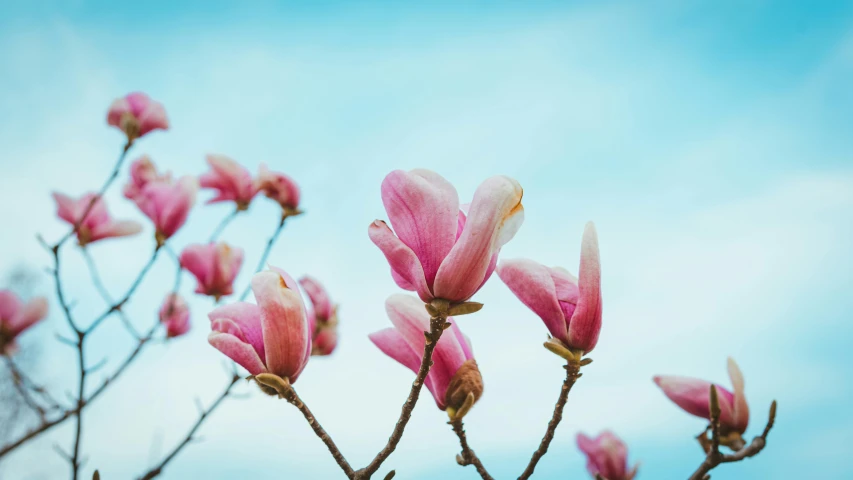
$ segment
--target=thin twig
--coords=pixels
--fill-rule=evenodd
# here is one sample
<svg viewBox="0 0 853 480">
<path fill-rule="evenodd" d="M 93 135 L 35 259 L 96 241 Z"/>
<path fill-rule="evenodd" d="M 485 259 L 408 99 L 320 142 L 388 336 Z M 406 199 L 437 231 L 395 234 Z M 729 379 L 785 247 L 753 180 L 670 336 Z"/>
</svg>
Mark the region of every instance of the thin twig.
<svg viewBox="0 0 853 480">
<path fill-rule="evenodd" d="M 567 402 L 569 393 L 574 384 L 581 375 L 579 372 L 580 366 L 578 363 L 570 362 L 564 367 L 567 371 L 566 378 L 562 385 L 560 394 L 551 419 L 549 422 L 546 432 L 537 450 L 533 453 L 532 457 L 524 471 L 518 478 L 521 480 L 526 480 L 532 475 L 537 464 L 541 457 L 545 455 L 554 436 L 556 429 L 562 418 L 563 410 Z"/>
<path fill-rule="evenodd" d="M 769 413 L 768 421 L 762 434 L 754 438 L 750 444 L 744 446 L 737 451 L 731 454 L 721 454 L 718 449 L 711 448 L 708 452 L 703 462 L 700 466 L 689 478 L 689 480 L 705 480 L 710 478 L 709 472 L 721 463 L 728 463 L 737 462 L 756 455 L 761 452 L 766 445 L 766 439 L 775 422 L 777 403 L 774 399 L 771 405 Z M 713 428 L 714 422 L 712 418 L 712 440 L 713 444 L 719 444 L 719 428 Z M 719 421 L 719 415 L 717 415 L 717 424 Z"/>
<path fill-rule="evenodd" d="M 210 243 L 214 243 L 225 229 L 237 216 L 241 211 L 240 209 L 236 209 L 223 219 L 214 230 L 211 235 L 208 242 Z"/>
<path fill-rule="evenodd" d="M 313 414 L 297 394 L 293 388 L 289 388 L 287 392 L 285 399 L 299 410 L 303 415 L 317 436 L 321 439 L 328 449 L 337 463 L 344 472 L 347 478 L 354 479 L 355 472 L 326 431 L 322 427 Z"/>
<path fill-rule="evenodd" d="M 255 270 L 255 273 L 260 272 L 264 267 L 274 245 L 283 229 L 285 222 L 288 217 L 287 213 L 283 213 L 276 229 L 273 234 L 269 239 L 263 252 L 260 260 Z M 240 297 L 240 301 L 244 301 L 248 295 L 251 289 L 251 285 L 247 285 Z"/>
<path fill-rule="evenodd" d="M 368 479 L 379 469 L 381 465 L 395 449 L 402 437 L 406 426 L 417 401 L 425 379 L 432 365 L 432 354 L 447 323 L 447 305 L 440 309 L 439 316 L 430 318 L 430 331 L 424 333 L 426 339 L 423 358 L 417 375 L 411 387 L 410 392 L 402 408 L 400 416 L 386 445 L 366 467 L 357 471 L 354 478 L 359 480 Z"/>
<path fill-rule="evenodd" d="M 474 451 L 470 447 L 468 444 L 467 439 L 462 420 L 461 419 L 449 422 L 459 439 L 462 450 L 461 454 L 457 456 L 457 463 L 463 466 L 474 465 L 478 473 L 483 480 L 495 480 L 488 472 Z"/>
<path fill-rule="evenodd" d="M 227 387 L 208 409 L 204 410 L 200 413 L 199 417 L 186 436 L 163 460 L 160 464 L 153 468 L 141 477 L 140 480 L 150 480 L 160 475 L 167 464 L 189 443 L 193 440 L 193 436 L 202 424 L 230 393 L 234 386 L 241 377 L 235 373 L 231 378 Z"/>
<path fill-rule="evenodd" d="M 26 405 L 32 410 L 37 413 L 42 422 L 45 421 L 46 410 L 31 394 L 30 382 L 18 368 L 10 356 L 3 355 L 10 372 L 13 385 Z"/>
<path fill-rule="evenodd" d="M 105 303 L 110 306 L 115 305 L 115 303 L 111 295 L 103 283 L 93 257 L 86 247 L 82 247 L 81 250 L 88 267 L 92 281 Z M 133 326 L 123 311 L 119 309 L 118 314 L 123 324 L 131 335 L 138 340 L 140 335 Z"/>
</svg>

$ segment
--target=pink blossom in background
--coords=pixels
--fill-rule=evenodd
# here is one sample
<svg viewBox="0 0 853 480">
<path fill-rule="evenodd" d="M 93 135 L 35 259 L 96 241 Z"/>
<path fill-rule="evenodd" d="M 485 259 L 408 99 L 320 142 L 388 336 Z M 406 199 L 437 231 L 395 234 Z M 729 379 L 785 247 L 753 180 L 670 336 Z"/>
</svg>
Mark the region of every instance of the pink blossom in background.
<svg viewBox="0 0 853 480">
<path fill-rule="evenodd" d="M 577 435 L 577 443 L 579 448 L 587 457 L 587 469 L 593 477 L 598 474 L 608 480 L 631 480 L 637 475 L 638 464 L 629 470 L 627 458 L 628 453 L 627 448 L 623 441 L 610 431 L 605 431 L 593 439 L 581 433 Z"/>
<path fill-rule="evenodd" d="M 244 252 L 240 247 L 231 247 L 224 242 L 205 244 L 193 244 L 186 247 L 180 255 L 180 265 L 194 275 L 198 283 L 195 292 L 215 297 L 217 301 L 222 297 L 233 293 L 233 283 L 243 262 Z"/>
<path fill-rule="evenodd" d="M 176 182 L 156 181 L 147 183 L 135 201 L 143 213 L 152 220 L 156 229 L 156 234 L 158 242 L 162 243 L 176 233 L 185 223 L 189 213 L 195 202 L 198 189 L 198 180 L 194 177 L 184 176 Z"/>
<path fill-rule="evenodd" d="M 15 348 L 15 338 L 25 330 L 46 317 L 48 310 L 48 301 L 43 297 L 35 297 L 26 303 L 22 302 L 16 294 L 9 290 L 0 290 L 0 354 L 11 354 Z"/>
<path fill-rule="evenodd" d="M 248 170 L 226 155 L 207 155 L 206 160 L 211 170 L 199 177 L 201 187 L 216 190 L 218 194 L 207 202 L 209 204 L 230 201 L 235 202 L 239 210 L 246 210 L 258 191 L 256 184 Z"/>
<path fill-rule="evenodd" d="M 151 99 L 145 93 L 135 92 L 115 100 L 110 106 L 107 117 L 107 123 L 120 129 L 126 134 L 130 142 L 156 129 L 168 130 L 169 122 L 162 104 Z"/>
<path fill-rule="evenodd" d="M 713 383 L 694 378 L 675 376 L 655 376 L 654 381 L 663 391 L 667 397 L 686 412 L 704 419 L 710 419 L 710 388 Z M 749 410 L 744 393 L 744 379 L 738 366 L 733 359 L 729 358 L 727 363 L 729 376 L 733 386 L 733 392 L 719 385 L 716 385 L 721 412 L 720 421 L 722 437 L 732 433 L 739 434 L 745 433 L 749 420 Z"/>
<path fill-rule="evenodd" d="M 504 176 L 490 177 L 477 188 L 467 216 L 460 209 L 458 195 L 454 187 L 438 174 L 428 170 L 395 171 L 386 176 L 382 184 L 382 200 L 394 231 L 383 221 L 376 220 L 369 227 L 370 238 L 384 254 L 391 267 L 393 278 L 399 287 L 416 292 L 425 303 L 437 297 L 455 303 L 466 301 L 478 291 L 494 271 L 500 248 L 514 236 L 523 221 L 522 188 L 515 180 Z"/>
<path fill-rule="evenodd" d="M 271 373 L 295 382 L 307 363 L 311 352 L 311 335 L 307 316 L 297 284 L 288 274 L 276 267 L 254 275 L 251 284 L 258 305 L 241 302 L 218 307 L 209 314 L 212 330 L 209 336 L 209 343 L 243 367 L 251 374 Z"/>
<path fill-rule="evenodd" d="M 386 311 L 394 327 L 384 329 L 369 335 L 370 340 L 384 353 L 417 374 L 423 357 L 425 343 L 424 331 L 430 331 L 430 316 L 426 311 L 422 302 L 415 297 L 403 294 L 394 294 L 386 300 Z M 440 338 L 432 356 L 434 363 L 424 382 L 442 411 L 449 407 L 459 408 L 461 399 L 456 394 L 468 392 L 458 392 L 450 388 L 459 372 L 465 373 L 463 366 L 473 366 L 476 372 L 476 378 L 479 382 L 479 390 L 473 392 L 478 400 L 482 392 L 482 380 L 477 369 L 469 339 L 463 335 L 454 319 L 450 317 L 448 321 L 451 325 Z"/>
<path fill-rule="evenodd" d="M 98 198 L 77 230 L 78 243 L 82 246 L 103 239 L 133 235 L 138 233 L 143 229 L 139 223 L 132 221 L 116 221 L 112 219 L 102 198 Z M 66 195 L 54 192 L 53 196 L 57 205 L 57 216 L 73 226 L 84 215 L 93 199 L 97 197 L 95 193 L 89 193 L 78 199 L 74 199 Z"/>
<path fill-rule="evenodd" d="M 581 350 L 585 353 L 590 352 L 597 343 L 602 321 L 601 279 L 599 249 L 596 231 L 593 223 L 589 222 L 584 229 L 578 279 L 562 268 L 550 268 L 527 259 L 515 259 L 502 261 L 497 270 L 499 277 L 521 301 L 542 319 L 552 336 L 568 347 Z"/>
<path fill-rule="evenodd" d="M 130 179 L 123 189 L 123 193 L 126 198 L 133 200 L 140 196 L 145 186 L 153 182 L 162 182 L 171 183 L 171 173 L 160 174 L 151 160 L 146 154 L 131 163 L 130 170 Z"/>
<path fill-rule="evenodd" d="M 300 198 L 300 189 L 294 180 L 285 174 L 271 171 L 263 163 L 259 167 L 259 172 L 256 181 L 257 188 L 269 198 L 274 200 L 280 204 L 286 213 L 294 213 L 298 210 Z"/>
<path fill-rule="evenodd" d="M 183 335 L 189 331 L 190 327 L 190 314 L 188 306 L 185 300 L 179 294 L 171 293 L 164 300 L 159 312 L 159 319 L 166 329 L 167 337 L 171 338 Z"/>
<path fill-rule="evenodd" d="M 337 331 L 337 307 L 332 303 L 324 286 L 317 280 L 309 276 L 304 276 L 298 281 L 310 299 L 311 307 L 308 311 L 308 316 L 312 334 L 312 355 L 330 355 L 336 347 L 338 338 Z"/>
</svg>

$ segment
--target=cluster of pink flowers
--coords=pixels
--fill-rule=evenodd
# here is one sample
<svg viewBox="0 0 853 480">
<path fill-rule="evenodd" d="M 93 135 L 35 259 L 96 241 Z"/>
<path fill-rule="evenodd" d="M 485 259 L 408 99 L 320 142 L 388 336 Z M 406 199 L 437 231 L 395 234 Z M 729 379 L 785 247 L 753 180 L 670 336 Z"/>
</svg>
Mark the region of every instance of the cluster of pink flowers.
<svg viewBox="0 0 853 480">
<path fill-rule="evenodd" d="M 484 393 L 484 383 L 469 339 L 460 329 L 458 317 L 477 311 L 483 305 L 470 301 L 495 273 L 514 296 L 540 318 L 549 334 L 545 347 L 566 360 L 567 381 L 591 360 L 583 358 L 597 346 L 602 326 L 601 264 L 597 232 L 592 221 L 583 227 L 577 277 L 562 267 L 549 267 L 529 259 L 499 260 L 501 250 L 517 234 L 524 220 L 523 191 L 517 180 L 504 176 L 489 177 L 478 186 L 470 203 L 461 204 L 455 187 L 441 175 L 428 170 L 394 170 L 381 183 L 381 198 L 390 224 L 378 219 L 368 225 L 368 236 L 386 258 L 394 283 L 413 294 L 395 293 L 384 304 L 392 326 L 369 334 L 369 340 L 383 353 L 420 376 L 438 406 L 456 425 Z M 281 268 L 271 266 L 252 275 L 250 285 L 256 303 L 241 301 L 217 306 L 208 315 L 211 328 L 208 343 L 255 376 L 272 375 L 291 385 L 297 381 L 311 357 L 332 355 L 338 343 L 338 308 L 321 282 L 307 274 L 297 282 Z M 152 222 L 158 252 L 186 223 L 200 187 L 216 192 L 206 203 L 234 203 L 235 213 L 247 210 L 259 192 L 280 204 L 283 219 L 300 213 L 300 189 L 290 176 L 271 171 L 262 163 L 255 178 L 246 168 L 225 155 L 207 155 L 208 173 L 174 178 L 171 172 L 161 172 L 145 154 L 131 163 L 123 194 Z M 653 377 L 666 396 L 684 411 L 707 420 L 719 404 L 719 443 L 736 451 L 744 447 L 743 435 L 749 423 L 749 409 L 744 394 L 744 379 L 735 361 L 728 359 L 732 390 L 698 379 L 673 376 Z M 235 293 L 234 285 L 244 261 L 244 249 L 221 242 L 187 244 L 178 257 L 179 267 L 196 277 L 196 293 L 214 298 L 216 302 Z M 76 199 L 54 192 L 58 217 L 71 225 L 81 248 L 104 239 L 135 235 L 144 229 L 139 222 L 113 219 L 101 194 L 88 193 Z M 107 115 L 107 123 L 118 128 L 128 137 L 125 152 L 140 138 L 153 131 L 170 128 L 164 107 L 140 92 L 115 100 Z M 586 455 L 588 472 L 612 480 L 633 480 L 639 467 L 629 467 L 627 445 L 609 430 L 594 438 L 578 433 L 577 446 Z M 18 335 L 47 316 L 48 300 L 39 296 L 25 303 L 10 291 L 0 290 L 0 354 L 12 355 Z M 190 330 L 190 311 L 186 300 L 175 291 L 166 295 L 157 313 L 167 338 L 180 337 Z"/>
</svg>

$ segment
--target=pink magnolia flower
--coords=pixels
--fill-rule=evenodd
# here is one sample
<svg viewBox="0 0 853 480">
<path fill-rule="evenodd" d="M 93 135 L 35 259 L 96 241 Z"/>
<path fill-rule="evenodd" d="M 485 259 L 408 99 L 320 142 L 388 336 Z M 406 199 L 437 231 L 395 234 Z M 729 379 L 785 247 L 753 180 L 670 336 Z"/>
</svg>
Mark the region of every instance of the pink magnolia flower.
<svg viewBox="0 0 853 480">
<path fill-rule="evenodd" d="M 94 203 L 77 230 L 78 243 L 82 246 L 103 239 L 133 235 L 138 233 L 143 229 L 139 223 L 132 221 L 114 221 L 111 217 L 103 200 L 100 196 Z M 84 216 L 96 194 L 89 193 L 76 200 L 66 195 L 54 192 L 53 196 L 57 204 L 57 216 L 73 226 Z"/>
<path fill-rule="evenodd" d="M 490 177 L 477 188 L 467 216 L 461 212 L 457 193 L 454 187 L 441 176 L 429 170 L 395 171 L 386 176 L 382 184 L 382 200 L 395 232 L 383 221 L 376 220 L 369 227 L 370 238 L 382 251 L 391 267 L 394 280 L 402 288 L 416 292 L 425 303 L 439 297 L 454 303 L 465 302 L 480 289 L 494 270 L 500 248 L 514 236 L 523 221 L 522 188 L 515 180 L 504 176 Z"/>
<path fill-rule="evenodd" d="M 542 319 L 552 336 L 568 347 L 581 350 L 585 353 L 590 352 L 597 343 L 602 321 L 602 306 L 600 282 L 601 278 L 599 253 L 597 235 L 593 222 L 588 222 L 584 230 L 578 279 L 562 268 L 550 268 L 527 259 L 504 260 L 497 270 L 499 277 L 521 301 Z"/>
<path fill-rule="evenodd" d="M 11 354 L 15 348 L 15 340 L 22 332 L 41 320 L 47 315 L 48 303 L 44 297 L 37 297 L 24 304 L 11 290 L 0 290 L 0 354 Z"/>
<path fill-rule="evenodd" d="M 206 160 L 212 170 L 199 177 L 201 187 L 213 189 L 218 192 L 217 196 L 206 202 L 209 204 L 227 201 L 234 201 L 237 205 L 238 209 L 243 210 L 247 209 L 252 200 L 258 191 L 250 172 L 227 156 L 221 155 L 207 155 Z"/>
<path fill-rule="evenodd" d="M 251 282 L 257 305 L 241 302 L 223 306 L 215 309 L 209 315 L 213 332 L 209 334 L 209 343 L 254 375 L 271 373 L 295 382 L 307 363 L 311 352 L 311 337 L 307 316 L 297 284 L 286 272 L 274 267 L 254 275 Z"/>
<path fill-rule="evenodd" d="M 183 226 L 191 209 L 195 202 L 198 189 L 198 182 L 196 178 L 185 175 L 176 182 L 156 181 L 148 183 L 136 198 L 135 202 L 143 213 L 152 220 L 156 229 L 156 239 L 162 244 Z"/>
<path fill-rule="evenodd" d="M 256 188 L 262 192 L 269 198 L 274 200 L 280 204 L 286 213 L 297 213 L 300 199 L 300 189 L 294 180 L 285 174 L 271 171 L 263 164 L 261 164 L 256 182 Z"/>
<path fill-rule="evenodd" d="M 312 355 L 328 355 L 332 353 L 337 344 L 337 307 L 332 303 L 326 290 L 320 282 L 309 276 L 305 276 L 298 281 L 311 301 L 312 308 L 307 311 L 312 334 Z"/>
<path fill-rule="evenodd" d="M 594 477 L 597 473 L 608 480 L 631 480 L 636 476 L 639 464 L 628 470 L 627 448 L 623 441 L 610 431 L 605 431 L 593 439 L 581 433 L 577 435 L 577 443 L 579 448 L 587 457 L 587 470 Z"/>
<path fill-rule="evenodd" d="M 188 306 L 182 296 L 172 293 L 166 296 L 159 312 L 159 316 L 161 323 L 165 325 L 167 333 L 167 337 L 171 338 L 183 335 L 189 331 L 190 327 L 190 314 Z"/>
<path fill-rule="evenodd" d="M 134 200 L 140 196 L 145 186 L 153 182 L 162 182 L 171 183 L 171 173 L 160 174 L 157 170 L 156 167 L 147 155 L 143 155 L 130 164 L 130 179 L 123 189 L 124 196 L 130 200 Z"/>
<path fill-rule="evenodd" d="M 460 408 L 470 392 L 478 400 L 482 394 L 483 384 L 473 353 L 469 339 L 462 334 L 455 320 L 449 317 L 450 327 L 440 338 L 433 353 L 432 359 L 434 363 L 424 382 L 441 410 Z M 384 353 L 416 373 L 420 367 L 425 346 L 424 332 L 430 330 L 430 317 L 423 305 L 417 298 L 403 294 L 394 294 L 386 300 L 386 311 L 394 327 L 387 328 L 369 335 L 370 340 Z"/>
<path fill-rule="evenodd" d="M 733 359 L 728 358 L 728 372 L 734 391 L 730 391 L 720 385 L 716 385 L 719 404 L 721 409 L 720 424 L 721 437 L 731 436 L 737 439 L 746 430 L 749 420 L 749 410 L 744 393 L 744 379 L 738 366 Z M 676 376 L 655 376 L 654 381 L 663 391 L 668 398 L 688 413 L 706 419 L 710 419 L 710 388 L 712 383 L 702 380 L 693 378 Z M 725 437 L 721 443 L 727 444 Z"/>
<path fill-rule="evenodd" d="M 151 99 L 145 93 L 135 92 L 115 100 L 110 106 L 107 117 L 108 124 L 116 127 L 125 132 L 130 142 L 156 129 L 168 130 L 169 124 L 165 110 L 162 104 Z"/>
<path fill-rule="evenodd" d="M 221 242 L 216 244 L 212 243 L 206 245 L 194 244 L 187 246 L 182 252 L 180 258 L 180 265 L 194 275 L 198 282 L 195 292 L 215 297 L 217 301 L 222 297 L 233 293 L 233 283 L 243 262 L 244 253 L 242 249 L 229 247 L 226 243 Z"/>
</svg>

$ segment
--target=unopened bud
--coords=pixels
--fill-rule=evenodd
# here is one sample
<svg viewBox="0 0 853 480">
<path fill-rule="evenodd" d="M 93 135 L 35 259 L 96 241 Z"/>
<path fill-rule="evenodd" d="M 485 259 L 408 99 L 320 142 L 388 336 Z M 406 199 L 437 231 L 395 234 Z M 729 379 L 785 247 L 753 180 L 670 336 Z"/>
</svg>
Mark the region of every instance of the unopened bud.
<svg viewBox="0 0 853 480">
<path fill-rule="evenodd" d="M 292 390 L 292 388 L 287 378 L 283 378 L 271 373 L 262 373 L 254 376 L 254 379 L 264 392 L 272 396 L 277 396 L 281 398 L 287 397 Z"/>
<path fill-rule="evenodd" d="M 465 416 L 474 404 L 482 395 L 484 387 L 481 374 L 474 359 L 471 359 L 464 362 L 453 376 L 449 385 L 445 393 L 445 399 L 446 409 L 451 421 L 460 420 Z"/>
</svg>

